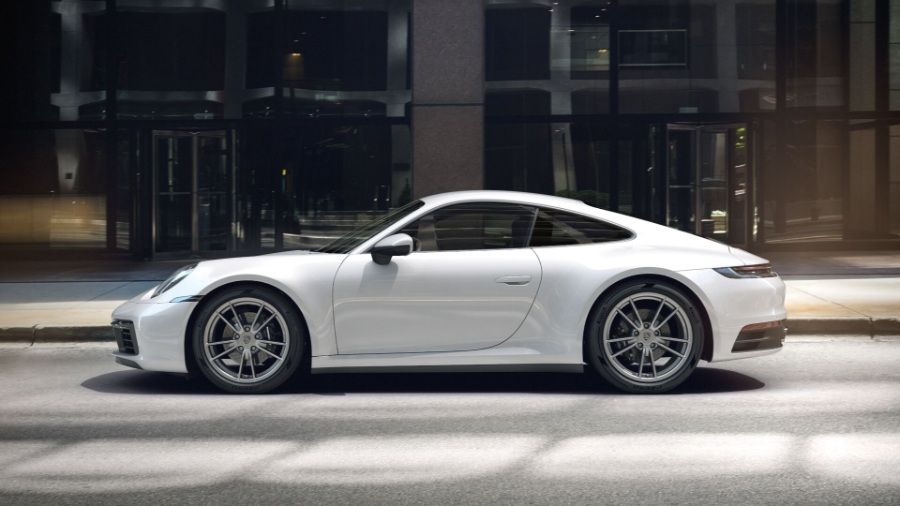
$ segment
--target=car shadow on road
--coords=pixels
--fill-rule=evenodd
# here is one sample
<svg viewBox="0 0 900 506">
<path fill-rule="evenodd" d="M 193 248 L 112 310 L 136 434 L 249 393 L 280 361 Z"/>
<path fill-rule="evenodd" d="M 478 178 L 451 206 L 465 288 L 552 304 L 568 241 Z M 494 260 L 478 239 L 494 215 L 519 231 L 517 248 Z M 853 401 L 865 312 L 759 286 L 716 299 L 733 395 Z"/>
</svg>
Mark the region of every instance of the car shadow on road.
<svg viewBox="0 0 900 506">
<path fill-rule="evenodd" d="M 281 387 L 270 395 L 295 395 L 299 394 L 332 396 L 357 393 L 509 393 L 574 394 L 627 395 L 592 374 L 550 373 L 358 373 L 348 374 L 298 375 L 294 381 Z M 101 393 L 118 394 L 176 395 L 225 395 L 201 377 L 187 378 L 179 375 L 133 370 L 108 373 L 88 379 L 81 384 L 85 388 Z M 665 395 L 730 393 L 764 388 L 765 383 L 739 372 L 709 367 L 699 367 L 685 383 Z"/>
</svg>

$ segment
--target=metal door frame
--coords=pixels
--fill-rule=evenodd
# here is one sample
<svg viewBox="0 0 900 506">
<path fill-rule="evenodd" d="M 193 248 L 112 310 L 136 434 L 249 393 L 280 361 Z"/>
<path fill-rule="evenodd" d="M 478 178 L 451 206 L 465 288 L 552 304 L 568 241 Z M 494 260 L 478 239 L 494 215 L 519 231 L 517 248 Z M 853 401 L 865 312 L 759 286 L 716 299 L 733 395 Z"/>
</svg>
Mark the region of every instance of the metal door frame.
<svg viewBox="0 0 900 506">
<path fill-rule="evenodd" d="M 183 130 L 152 129 L 151 134 L 151 163 L 152 167 L 151 176 L 152 183 L 151 236 L 151 254 L 155 257 L 160 255 L 189 253 L 195 255 L 200 253 L 199 218 L 199 139 L 205 137 L 226 139 L 226 191 L 228 203 L 226 217 L 228 223 L 225 228 L 226 240 L 226 252 L 234 249 L 234 236 L 232 232 L 235 219 L 233 215 L 235 193 L 233 188 L 234 174 L 234 142 L 232 129 Z M 158 185 L 159 157 L 157 151 L 157 141 L 161 138 L 191 138 L 191 243 L 190 250 L 174 251 L 157 251 L 159 183 Z"/>
<path fill-rule="evenodd" d="M 701 135 L 705 132 L 725 133 L 728 146 L 726 165 L 726 177 L 725 186 L 727 195 L 726 202 L 726 221 L 727 225 L 726 238 L 730 244 L 743 247 L 749 244 L 749 230 L 745 227 L 744 236 L 739 242 L 732 239 L 732 228 L 729 221 L 732 210 L 732 196 L 730 190 L 734 175 L 733 131 L 744 127 L 749 133 L 750 123 L 667 123 L 665 130 L 665 140 L 668 147 L 669 131 L 687 131 L 694 132 L 692 140 L 692 163 L 694 196 L 692 201 L 694 218 L 693 233 L 697 235 L 702 235 L 702 220 L 698 218 L 702 207 L 702 195 L 700 183 L 700 177 L 702 173 L 701 159 L 702 147 Z M 669 184 L 668 179 L 669 157 L 665 156 L 667 178 L 666 182 L 665 215 L 666 225 L 670 219 Z M 751 175 L 749 170 L 752 165 L 751 156 L 751 147 L 747 147 L 747 196 L 750 196 Z M 752 214 L 750 200 L 745 200 L 745 222 L 748 214 Z M 748 143 L 752 142 L 752 138 L 748 133 L 747 138 Z"/>
</svg>

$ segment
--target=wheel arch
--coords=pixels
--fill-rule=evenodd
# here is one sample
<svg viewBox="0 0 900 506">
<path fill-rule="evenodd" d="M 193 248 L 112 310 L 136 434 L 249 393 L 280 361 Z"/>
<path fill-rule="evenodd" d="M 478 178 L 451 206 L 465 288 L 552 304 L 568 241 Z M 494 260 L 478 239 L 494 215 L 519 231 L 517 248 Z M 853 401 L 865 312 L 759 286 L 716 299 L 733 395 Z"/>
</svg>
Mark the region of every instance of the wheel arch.
<svg viewBox="0 0 900 506">
<path fill-rule="evenodd" d="M 590 308 L 583 327 L 582 346 L 582 357 L 585 363 L 589 363 L 589 350 L 588 341 L 590 330 L 590 316 L 608 295 L 624 285 L 638 282 L 642 282 L 646 285 L 652 286 L 653 284 L 663 282 L 669 284 L 678 289 L 699 309 L 699 315 L 703 326 L 704 336 L 703 348 L 700 359 L 707 361 L 711 360 L 713 353 L 714 342 L 711 322 L 707 307 L 692 289 L 684 283 L 674 278 L 658 274 L 638 274 L 621 279 L 608 287 L 597 296 Z"/>
<path fill-rule="evenodd" d="M 208 301 L 225 291 L 239 287 L 260 287 L 273 291 L 283 298 L 296 312 L 306 331 L 305 337 L 307 350 L 300 365 L 301 370 L 308 370 L 312 354 L 311 345 L 311 331 L 308 321 L 303 312 L 294 300 L 285 291 L 274 285 L 259 281 L 247 280 L 237 280 L 222 285 L 207 293 L 197 302 L 188 319 L 184 332 L 183 346 L 184 350 L 185 362 L 189 375 L 193 376 L 200 374 L 192 346 L 192 333 L 198 317 L 204 306 Z"/>
</svg>

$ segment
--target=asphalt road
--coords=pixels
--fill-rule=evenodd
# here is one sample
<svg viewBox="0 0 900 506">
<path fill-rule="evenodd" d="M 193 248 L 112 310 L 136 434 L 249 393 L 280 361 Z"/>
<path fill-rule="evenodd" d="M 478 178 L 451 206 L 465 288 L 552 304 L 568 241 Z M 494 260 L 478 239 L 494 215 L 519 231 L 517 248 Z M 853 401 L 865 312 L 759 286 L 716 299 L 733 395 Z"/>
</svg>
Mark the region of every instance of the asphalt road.
<svg viewBox="0 0 900 506">
<path fill-rule="evenodd" d="M 2 345 L 0 357 L 0 504 L 132 504 L 367 504 L 516 504 L 900 504 L 900 341 L 874 342 L 864 339 L 812 339 L 789 342 L 785 351 L 776 356 L 704 366 L 677 392 L 660 396 L 625 395 L 576 375 L 555 374 L 397 375 L 335 375 L 311 377 L 307 384 L 265 396 L 230 396 L 218 393 L 202 382 L 128 369 L 112 363 L 109 344 L 37 346 Z"/>
</svg>

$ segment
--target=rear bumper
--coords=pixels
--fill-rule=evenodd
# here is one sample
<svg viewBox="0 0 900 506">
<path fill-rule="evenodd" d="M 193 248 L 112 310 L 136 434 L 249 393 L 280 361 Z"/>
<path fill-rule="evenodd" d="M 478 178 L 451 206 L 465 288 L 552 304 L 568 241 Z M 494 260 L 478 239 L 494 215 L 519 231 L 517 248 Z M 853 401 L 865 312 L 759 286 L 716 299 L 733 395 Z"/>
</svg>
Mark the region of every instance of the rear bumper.
<svg viewBox="0 0 900 506">
<path fill-rule="evenodd" d="M 782 347 L 786 332 L 784 324 L 787 318 L 784 302 L 786 289 L 780 277 L 730 279 L 710 269 L 681 273 L 702 289 L 702 302 L 706 307 L 713 333 L 713 346 L 711 362 L 731 360 L 766 355 L 778 352 Z"/>
</svg>

